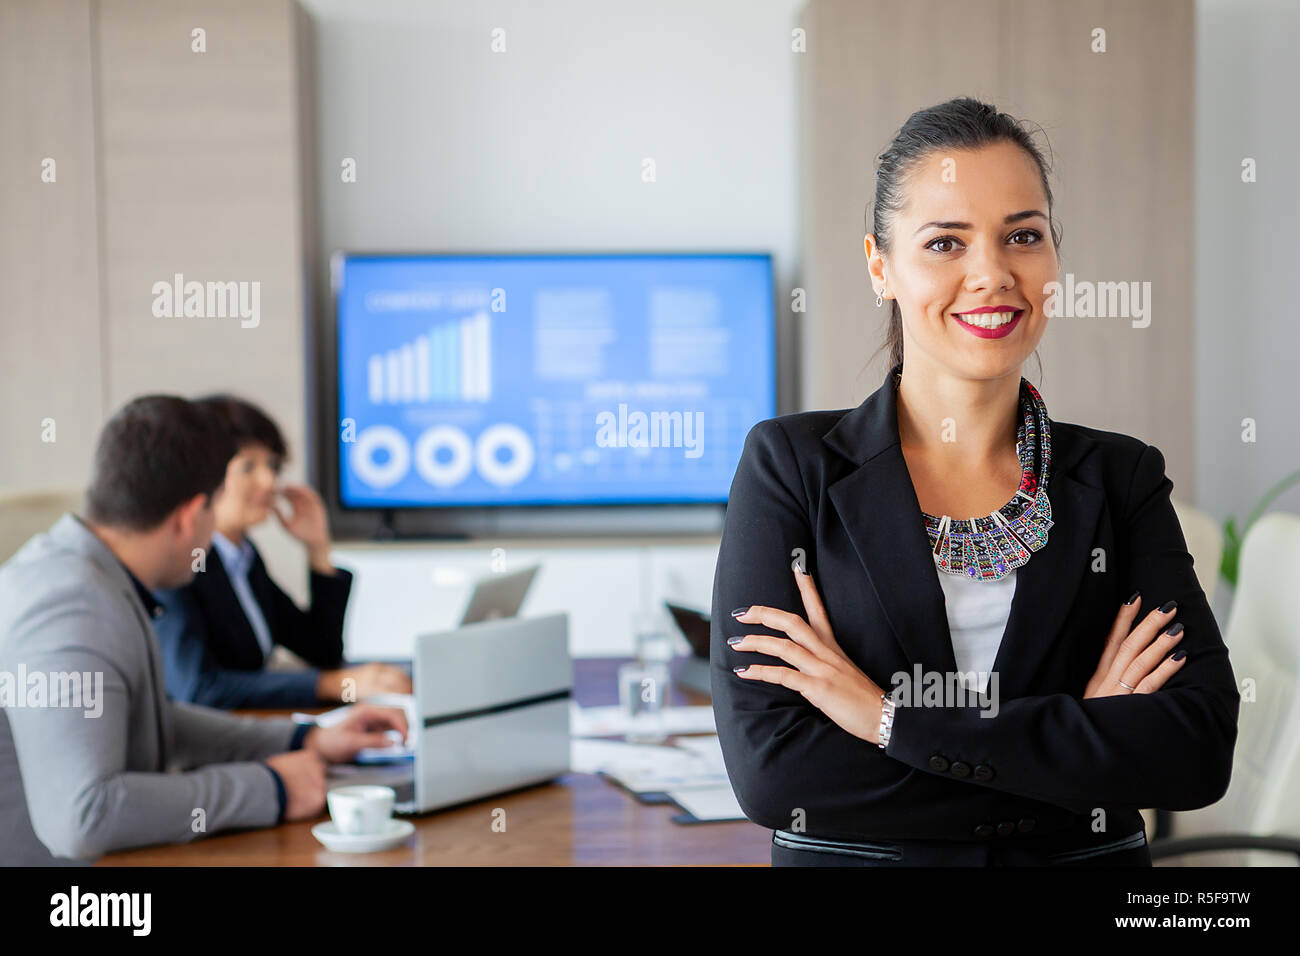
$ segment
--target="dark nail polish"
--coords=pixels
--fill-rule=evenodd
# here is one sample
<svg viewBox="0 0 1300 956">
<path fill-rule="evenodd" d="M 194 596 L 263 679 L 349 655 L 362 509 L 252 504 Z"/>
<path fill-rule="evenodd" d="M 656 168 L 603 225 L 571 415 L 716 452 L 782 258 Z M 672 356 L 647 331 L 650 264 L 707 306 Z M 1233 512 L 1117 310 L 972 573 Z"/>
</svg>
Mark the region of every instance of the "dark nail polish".
<svg viewBox="0 0 1300 956">
<path fill-rule="evenodd" d="M 727 640 L 728 645 L 735 645 L 744 640 L 743 636 L 739 637 L 734 637 Z"/>
<path fill-rule="evenodd" d="M 1186 655 L 1185 650 L 1180 650 L 1173 655 L 1171 659 L 1175 661 L 1179 661 L 1183 659 Z"/>
<path fill-rule="evenodd" d="M 1181 633 L 1183 629 L 1183 625 L 1181 622 L 1177 622 L 1165 629 L 1164 633 L 1171 636 Z"/>
<path fill-rule="evenodd" d="M 1137 600 L 1140 595 L 1140 591 L 1135 591 L 1133 595 L 1125 602 L 1125 606 L 1130 606 Z"/>
<path fill-rule="evenodd" d="M 1174 609 L 1177 605 L 1177 601 L 1171 600 L 1160 607 L 1159 610 L 1162 613 L 1168 613 Z"/>
<path fill-rule="evenodd" d="M 733 617 L 738 617 L 743 615 L 749 610 L 749 606 L 745 606 L 734 609 L 730 612 Z"/>
<path fill-rule="evenodd" d="M 740 666 L 733 668 L 733 671 L 738 674 L 746 670 L 749 665 L 743 665 L 745 666 Z"/>
</svg>

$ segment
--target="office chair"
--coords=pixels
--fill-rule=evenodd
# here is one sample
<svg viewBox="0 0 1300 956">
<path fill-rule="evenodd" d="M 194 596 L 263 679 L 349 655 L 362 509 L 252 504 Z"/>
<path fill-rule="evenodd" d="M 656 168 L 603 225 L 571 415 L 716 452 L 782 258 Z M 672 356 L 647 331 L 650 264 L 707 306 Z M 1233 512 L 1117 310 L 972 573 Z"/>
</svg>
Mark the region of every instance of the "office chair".
<svg viewBox="0 0 1300 956">
<path fill-rule="evenodd" d="M 82 504 L 82 491 L 78 489 L 32 490 L 0 489 L 0 563 L 7 561 L 35 534 L 48 530 L 65 512 L 78 510 Z"/>
<path fill-rule="evenodd" d="M 1223 533 L 1212 517 L 1200 509 L 1171 498 L 1177 516 L 1186 540 L 1188 551 L 1192 555 L 1198 582 L 1205 593 L 1208 601 L 1213 608 L 1223 550 Z M 1145 809 L 1141 811 L 1149 841 L 1168 836 L 1170 829 L 1170 814 L 1166 811 L 1154 809 Z"/>
<path fill-rule="evenodd" d="M 1300 865 L 1300 693 L 1300 633 L 1290 603 L 1300 584 L 1300 516 L 1277 512 L 1265 514 L 1250 528 L 1242 547 L 1238 585 L 1224 637 L 1242 696 L 1235 756 L 1229 790 L 1222 799 L 1208 807 L 1171 814 L 1171 836 L 1156 838 L 1149 846 L 1153 862 L 1182 858 L 1192 854 L 1214 854 L 1200 859 L 1200 865 Z"/>
<path fill-rule="evenodd" d="M 1223 533 L 1221 528 L 1209 514 L 1199 509 L 1181 502 L 1176 499 L 1171 500 L 1186 540 L 1189 553 L 1193 556 L 1194 566 L 1198 581 L 1212 607 L 1220 575 L 1223 547 Z"/>
</svg>

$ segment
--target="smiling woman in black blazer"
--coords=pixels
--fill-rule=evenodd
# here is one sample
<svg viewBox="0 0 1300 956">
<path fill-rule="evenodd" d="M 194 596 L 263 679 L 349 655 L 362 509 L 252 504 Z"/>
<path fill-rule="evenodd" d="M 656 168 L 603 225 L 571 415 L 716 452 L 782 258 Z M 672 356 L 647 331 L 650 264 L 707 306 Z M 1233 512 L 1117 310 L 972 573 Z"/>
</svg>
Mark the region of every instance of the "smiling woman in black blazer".
<svg viewBox="0 0 1300 956">
<path fill-rule="evenodd" d="M 1046 165 L 1019 123 L 978 101 L 961 98 L 912 115 L 879 162 L 872 233 L 863 242 L 878 305 L 890 298 L 890 374 L 856 409 L 796 413 L 761 422 L 750 431 L 733 480 L 714 583 L 711 676 L 716 721 L 729 778 L 746 816 L 773 830 L 773 865 L 1151 865 L 1140 808 L 1190 810 L 1214 803 L 1228 789 L 1240 699 L 1227 652 L 1187 551 L 1160 450 L 1133 437 L 1049 419 L 1042 396 L 1020 373 L 1046 329 L 1059 264 Z"/>
</svg>

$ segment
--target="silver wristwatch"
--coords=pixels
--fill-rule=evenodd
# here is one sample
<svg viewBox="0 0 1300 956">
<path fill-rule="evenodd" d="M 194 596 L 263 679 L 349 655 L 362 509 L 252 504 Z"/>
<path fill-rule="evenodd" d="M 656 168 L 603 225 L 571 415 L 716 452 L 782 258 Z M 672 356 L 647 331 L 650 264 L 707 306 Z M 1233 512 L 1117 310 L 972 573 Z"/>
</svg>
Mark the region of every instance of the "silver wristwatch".
<svg viewBox="0 0 1300 956">
<path fill-rule="evenodd" d="M 882 749 L 886 748 L 890 740 L 895 712 L 895 702 L 886 694 L 882 694 L 882 710 L 878 732 L 878 746 Z"/>
</svg>

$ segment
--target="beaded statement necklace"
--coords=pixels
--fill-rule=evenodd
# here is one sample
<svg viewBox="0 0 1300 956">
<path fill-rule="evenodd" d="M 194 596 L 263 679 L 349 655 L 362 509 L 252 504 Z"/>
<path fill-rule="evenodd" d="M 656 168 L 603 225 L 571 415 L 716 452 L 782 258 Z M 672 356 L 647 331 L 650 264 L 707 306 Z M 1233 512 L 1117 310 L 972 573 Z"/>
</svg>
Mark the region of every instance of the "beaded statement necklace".
<svg viewBox="0 0 1300 956">
<path fill-rule="evenodd" d="M 1017 433 L 1017 454 L 1022 466 L 1021 484 L 1014 497 L 1003 507 L 984 518 L 958 519 L 921 512 L 936 565 L 942 571 L 983 581 L 995 581 L 1028 562 L 1031 555 L 1047 544 L 1049 530 L 1053 524 L 1047 491 L 1050 468 L 1050 428 L 1045 404 L 1035 387 L 1022 377 L 1020 385 L 1020 405 L 1021 421 Z M 901 367 L 896 367 L 893 380 L 896 390 L 901 382 Z"/>
</svg>

